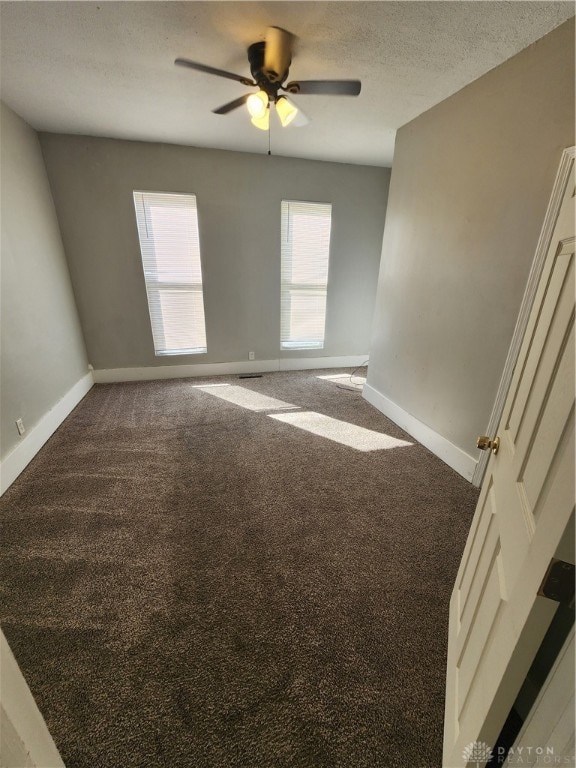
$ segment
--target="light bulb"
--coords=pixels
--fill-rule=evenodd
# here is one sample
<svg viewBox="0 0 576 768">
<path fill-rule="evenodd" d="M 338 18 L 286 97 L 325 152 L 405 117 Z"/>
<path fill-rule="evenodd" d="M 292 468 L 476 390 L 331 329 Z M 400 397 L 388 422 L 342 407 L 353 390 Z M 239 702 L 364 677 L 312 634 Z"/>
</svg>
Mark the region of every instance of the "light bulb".
<svg viewBox="0 0 576 768">
<path fill-rule="evenodd" d="M 251 122 L 254 126 L 262 130 L 269 130 L 269 109 L 266 109 L 265 113 L 260 117 L 252 117 Z"/>
<path fill-rule="evenodd" d="M 259 90 L 258 92 L 250 95 L 247 100 L 247 108 L 252 118 L 262 118 L 266 113 L 269 101 L 268 96 L 263 90 Z"/>
<path fill-rule="evenodd" d="M 288 126 L 295 118 L 298 114 L 298 108 L 284 96 L 281 96 L 276 102 L 276 109 L 282 125 L 284 127 Z"/>
</svg>

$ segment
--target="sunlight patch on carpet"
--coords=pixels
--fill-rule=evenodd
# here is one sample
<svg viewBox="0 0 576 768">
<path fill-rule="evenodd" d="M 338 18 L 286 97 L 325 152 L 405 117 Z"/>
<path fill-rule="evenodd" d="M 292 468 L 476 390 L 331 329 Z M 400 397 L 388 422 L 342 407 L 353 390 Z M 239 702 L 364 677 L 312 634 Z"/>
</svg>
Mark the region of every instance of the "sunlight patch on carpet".
<svg viewBox="0 0 576 768">
<path fill-rule="evenodd" d="M 412 443 L 402 440 L 349 423 L 341 421 L 319 413 L 307 411 L 300 411 L 286 414 L 270 414 L 270 417 L 349 447 L 361 451 L 373 451 L 412 446 Z"/>
<path fill-rule="evenodd" d="M 231 385 L 198 385 L 195 388 L 234 404 L 252 411 L 283 410 L 292 409 L 299 407 L 272 397 L 239 386 Z"/>
<path fill-rule="evenodd" d="M 363 387 L 366 382 L 366 378 L 362 376 L 354 375 L 352 377 L 347 373 L 341 373 L 343 374 L 322 375 L 315 377 L 322 380 L 328 381 L 337 385 L 341 385 L 354 390 L 362 391 Z"/>
</svg>

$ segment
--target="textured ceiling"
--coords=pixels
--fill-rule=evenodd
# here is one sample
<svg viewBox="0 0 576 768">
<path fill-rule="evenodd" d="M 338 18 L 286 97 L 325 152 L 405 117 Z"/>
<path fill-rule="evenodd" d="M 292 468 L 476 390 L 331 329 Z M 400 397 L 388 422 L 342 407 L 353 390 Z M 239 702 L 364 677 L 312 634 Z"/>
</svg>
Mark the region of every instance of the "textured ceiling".
<svg viewBox="0 0 576 768">
<path fill-rule="evenodd" d="M 289 79 L 360 78 L 363 86 L 359 98 L 304 96 L 295 99 L 312 121 L 307 127 L 282 129 L 274 120 L 271 132 L 272 154 L 375 165 L 391 165 L 396 129 L 535 41 L 574 14 L 573 2 L 105 2 L 1 2 L 1 94 L 4 101 L 38 130 L 154 141 L 254 152 L 267 152 L 269 135 L 252 127 L 244 107 L 226 116 L 213 115 L 210 110 L 246 92 L 241 84 L 173 66 L 174 57 L 181 56 L 249 76 L 246 49 L 249 44 L 262 39 L 267 25 L 282 26 L 298 36 Z"/>
</svg>

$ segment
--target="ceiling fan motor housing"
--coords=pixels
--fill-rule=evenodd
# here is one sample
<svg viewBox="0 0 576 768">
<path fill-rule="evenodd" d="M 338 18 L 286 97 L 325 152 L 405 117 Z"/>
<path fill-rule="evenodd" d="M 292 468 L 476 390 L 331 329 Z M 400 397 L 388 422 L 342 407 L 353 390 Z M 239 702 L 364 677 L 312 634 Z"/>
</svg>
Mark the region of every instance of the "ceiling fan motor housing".
<svg viewBox="0 0 576 768">
<path fill-rule="evenodd" d="M 247 51 L 250 68 L 252 76 L 257 85 L 266 93 L 272 101 L 276 101 L 277 97 L 277 93 L 282 83 L 286 78 L 288 74 L 288 66 L 282 74 L 264 70 L 265 42 L 261 41 L 251 44 Z"/>
</svg>

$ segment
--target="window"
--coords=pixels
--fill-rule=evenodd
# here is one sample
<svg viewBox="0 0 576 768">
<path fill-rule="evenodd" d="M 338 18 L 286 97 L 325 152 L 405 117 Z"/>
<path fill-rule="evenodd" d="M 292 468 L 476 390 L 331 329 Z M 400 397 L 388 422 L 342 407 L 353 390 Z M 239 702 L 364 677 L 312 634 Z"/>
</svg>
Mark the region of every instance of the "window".
<svg viewBox="0 0 576 768">
<path fill-rule="evenodd" d="M 174 194 L 134 191 L 134 199 L 140 244 L 155 351 L 156 356 L 203 353 L 207 351 L 197 209 L 195 195 Z"/>
<path fill-rule="evenodd" d="M 331 204 L 294 201 L 282 201 L 281 212 L 281 350 L 323 348 L 324 344 L 327 288 L 331 221 Z"/>
</svg>

